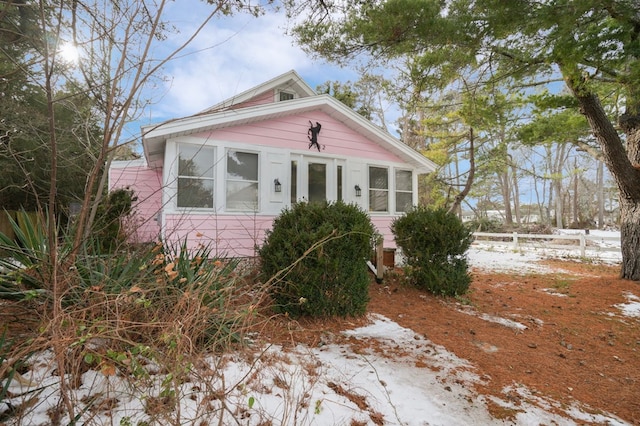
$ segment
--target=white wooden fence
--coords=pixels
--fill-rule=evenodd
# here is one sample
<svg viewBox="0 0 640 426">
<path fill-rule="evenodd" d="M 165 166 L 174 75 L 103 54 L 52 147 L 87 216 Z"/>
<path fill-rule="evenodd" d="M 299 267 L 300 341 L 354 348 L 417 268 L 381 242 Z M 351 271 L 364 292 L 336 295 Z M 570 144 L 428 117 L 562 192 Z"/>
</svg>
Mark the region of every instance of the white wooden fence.
<svg viewBox="0 0 640 426">
<path fill-rule="evenodd" d="M 510 245 L 515 249 L 528 247 L 532 247 L 546 249 L 562 249 L 564 250 L 579 249 L 582 257 L 586 257 L 587 250 L 599 252 L 609 251 L 614 252 L 620 252 L 620 236 L 606 236 L 582 234 L 523 234 L 515 232 L 511 233 L 496 233 L 474 232 L 475 244 L 480 243 L 494 245 Z"/>
</svg>

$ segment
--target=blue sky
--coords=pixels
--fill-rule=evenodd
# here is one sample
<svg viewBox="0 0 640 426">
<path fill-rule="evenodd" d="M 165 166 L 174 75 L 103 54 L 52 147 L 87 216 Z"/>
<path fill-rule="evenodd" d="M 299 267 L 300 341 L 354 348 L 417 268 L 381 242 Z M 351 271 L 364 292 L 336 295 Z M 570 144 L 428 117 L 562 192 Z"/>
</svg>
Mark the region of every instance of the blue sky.
<svg viewBox="0 0 640 426">
<path fill-rule="evenodd" d="M 353 69 L 343 68 L 313 59 L 296 46 L 292 38 L 285 35 L 286 19 L 283 12 L 270 12 L 257 18 L 247 14 L 215 17 L 178 59 L 172 61 L 164 70 L 165 83 L 152 94 L 155 103 L 147 108 L 143 119 L 128 128 L 130 132 L 139 132 L 140 125 L 156 123 L 173 118 L 186 116 L 200 111 L 292 69 L 298 72 L 305 81 L 313 88 L 328 80 L 354 81 L 359 78 Z M 170 23 L 180 30 L 180 34 L 171 36 L 164 43 L 168 51 L 175 49 L 185 37 L 189 36 L 212 7 L 201 0 L 181 0 L 169 4 Z"/>
<path fill-rule="evenodd" d="M 144 117 L 126 126 L 126 132 L 120 140 L 140 139 L 140 126 L 158 123 L 169 119 L 183 117 L 196 113 L 292 69 L 296 70 L 313 89 L 327 81 L 358 81 L 358 73 L 352 68 L 343 68 L 309 56 L 296 46 L 293 39 L 285 35 L 286 19 L 283 12 L 270 11 L 263 16 L 255 17 L 247 14 L 221 15 L 213 19 L 180 57 L 168 64 L 163 71 L 165 82 L 152 93 L 153 104 L 145 110 Z M 202 0 L 178 0 L 169 3 L 168 16 L 171 24 L 180 30 L 179 34 L 170 36 L 162 45 L 168 51 L 174 50 L 201 22 L 213 7 Z M 533 189 L 522 186 L 523 198 L 530 197 Z M 393 116 L 386 121 L 393 128 Z"/>
</svg>

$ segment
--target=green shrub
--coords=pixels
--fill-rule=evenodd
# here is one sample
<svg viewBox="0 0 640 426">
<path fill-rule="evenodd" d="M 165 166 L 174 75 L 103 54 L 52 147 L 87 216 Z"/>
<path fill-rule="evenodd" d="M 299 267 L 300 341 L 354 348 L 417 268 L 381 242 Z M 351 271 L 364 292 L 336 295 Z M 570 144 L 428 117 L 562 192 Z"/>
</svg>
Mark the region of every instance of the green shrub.
<svg viewBox="0 0 640 426">
<path fill-rule="evenodd" d="M 133 190 L 127 187 L 113 190 L 100 202 L 95 221 L 92 234 L 99 244 L 99 248 L 101 253 L 113 252 L 128 239 L 122 227 L 122 219 L 131 213 L 133 204 L 137 199 Z"/>
<path fill-rule="evenodd" d="M 471 280 L 468 270 L 466 254 L 472 240 L 472 234 L 455 215 L 449 213 L 444 209 L 430 209 L 423 207 L 417 207 L 394 221 L 391 228 L 397 242 L 406 257 L 408 279 L 416 286 L 427 290 L 438 295 L 451 296 L 462 295 L 467 291 Z"/>
<path fill-rule="evenodd" d="M 272 293 L 277 309 L 292 316 L 335 316 L 360 315 L 365 312 L 368 301 L 368 286 L 369 280 L 366 261 L 371 255 L 371 239 L 374 233 L 374 228 L 367 214 L 355 205 L 349 205 L 342 202 L 326 203 L 299 203 L 284 211 L 275 219 L 272 230 L 267 233 L 264 244 L 259 251 L 264 279 L 273 279 Z"/>
</svg>

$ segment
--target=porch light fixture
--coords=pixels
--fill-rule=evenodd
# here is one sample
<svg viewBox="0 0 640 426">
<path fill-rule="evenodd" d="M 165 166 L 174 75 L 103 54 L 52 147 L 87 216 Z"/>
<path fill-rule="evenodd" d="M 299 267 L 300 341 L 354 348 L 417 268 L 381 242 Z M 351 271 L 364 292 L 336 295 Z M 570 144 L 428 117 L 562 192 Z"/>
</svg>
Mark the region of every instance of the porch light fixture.
<svg viewBox="0 0 640 426">
<path fill-rule="evenodd" d="M 275 180 L 274 178 L 274 189 L 276 193 L 280 193 L 282 189 L 282 186 L 277 177 Z"/>
<path fill-rule="evenodd" d="M 354 188 L 355 189 L 355 193 L 356 197 L 360 197 L 362 192 L 360 187 L 357 183 Z"/>
</svg>

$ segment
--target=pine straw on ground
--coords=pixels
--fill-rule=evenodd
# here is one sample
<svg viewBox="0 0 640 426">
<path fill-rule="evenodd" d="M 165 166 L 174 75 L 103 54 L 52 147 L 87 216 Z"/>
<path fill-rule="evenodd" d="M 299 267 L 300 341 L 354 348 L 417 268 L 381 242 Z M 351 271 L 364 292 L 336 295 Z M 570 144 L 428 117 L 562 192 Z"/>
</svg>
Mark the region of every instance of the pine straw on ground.
<svg viewBox="0 0 640 426">
<path fill-rule="evenodd" d="M 474 372 L 484 379 L 475 385 L 476 392 L 518 401 L 519 395 L 503 391 L 510 385 L 524 385 L 537 395 L 568 405 L 577 401 L 597 411 L 612 413 L 633 424 L 640 424 L 640 318 L 624 316 L 615 305 L 627 303 L 626 294 L 640 295 L 640 283 L 618 279 L 619 267 L 555 260 L 544 262 L 560 272 L 552 274 L 530 273 L 523 275 L 512 273 L 489 273 L 475 269 L 469 293 L 461 298 L 438 298 L 403 284 L 400 270 L 390 273 L 380 285 L 372 280 L 368 312 L 383 315 L 467 360 L 474 366 Z M 355 318 L 293 321 L 286 318 L 275 318 L 261 333 L 271 342 L 288 346 L 300 343 L 316 346 L 328 341 L 351 344 L 357 352 L 370 342 L 346 338 L 339 332 L 366 324 L 366 318 Z M 507 319 L 525 325 L 527 329 L 519 329 L 488 321 L 486 317 Z M 494 404 L 488 404 L 494 417 L 508 419 L 514 414 Z"/>
<path fill-rule="evenodd" d="M 464 297 L 446 299 L 433 296 L 403 284 L 401 270 L 395 270 L 387 274 L 382 285 L 371 281 L 368 312 L 381 314 L 471 363 L 473 370 L 483 380 L 474 384 L 477 394 L 492 395 L 517 403 L 520 396 L 504 390 L 507 386 L 524 385 L 538 396 L 550 398 L 568 406 L 576 401 L 586 404 L 596 411 L 612 413 L 632 424 L 640 424 L 640 318 L 624 316 L 616 305 L 628 302 L 626 297 L 630 292 L 640 297 L 640 283 L 618 279 L 619 267 L 556 260 L 544 262 L 558 272 L 553 274 L 531 273 L 497 273 L 474 270 L 470 291 Z M 261 338 L 270 343 L 282 345 L 286 348 L 301 344 L 317 346 L 327 343 L 349 344 L 356 353 L 364 353 L 376 342 L 345 337 L 341 331 L 367 325 L 367 317 L 338 319 L 292 320 L 283 316 L 275 316 L 258 324 Z M 32 312 L 10 303 L 4 303 L 0 312 L 0 324 L 8 325 L 8 336 L 28 335 L 37 321 Z M 489 409 L 496 418 L 511 419 L 514 413 L 509 410 L 489 402 Z M 527 329 L 518 329 L 489 321 L 487 317 L 508 319 L 525 325 Z M 416 367 L 430 367 L 416 360 Z"/>
</svg>

